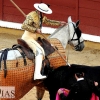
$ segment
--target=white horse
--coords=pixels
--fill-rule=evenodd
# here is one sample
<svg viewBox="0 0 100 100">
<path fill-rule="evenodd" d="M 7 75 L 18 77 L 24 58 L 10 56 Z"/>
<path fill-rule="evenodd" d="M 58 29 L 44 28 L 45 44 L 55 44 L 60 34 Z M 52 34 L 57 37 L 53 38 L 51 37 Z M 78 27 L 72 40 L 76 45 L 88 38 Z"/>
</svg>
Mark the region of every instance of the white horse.
<svg viewBox="0 0 100 100">
<path fill-rule="evenodd" d="M 31 65 L 30 64 L 25 66 L 26 65 L 19 65 L 16 67 L 13 63 L 13 66 L 11 62 L 9 67 L 7 64 L 9 64 L 5 62 L 9 61 L 14 62 L 16 63 L 16 59 L 22 59 L 21 62 L 23 61 L 23 57 L 19 50 L 11 50 L 11 48 L 7 49 L 5 49 L 0 51 L 0 77 L 1 78 L 0 83 L 1 86 L 15 86 L 16 90 L 15 96 L 16 98 L 12 100 L 17 100 L 21 98 L 23 96 L 32 88 L 41 82 L 42 82 L 42 80 L 32 80 L 34 72 L 34 66 L 33 61 Z M 77 51 L 82 51 L 84 47 L 84 41 L 82 37 L 82 33 L 78 26 L 79 25 L 79 21 L 75 22 L 77 23 L 72 22 L 72 21 L 71 17 L 68 17 L 68 21 L 67 25 L 63 26 L 59 28 L 51 35 L 48 38 L 50 41 L 52 45 L 56 46 L 58 50 L 63 57 L 66 57 L 66 54 L 65 49 L 67 45 L 68 44 L 69 44 Z M 66 63 L 56 51 L 54 52 L 48 56 L 49 60 L 50 60 L 50 64 L 55 68 L 61 66 L 61 65 L 65 65 Z M 37 87 L 37 96 L 38 100 L 40 100 L 42 99 L 43 93 L 45 90 L 41 91 L 41 89 Z M 3 50 L 5 54 L 5 55 L 2 54 Z M 1 64 L 2 61 L 3 62 L 4 60 L 4 64 Z M 5 77 L 7 78 L 3 78 L 3 74 Z M 25 55 L 24 61 L 26 57 L 27 58 Z M 23 89 L 20 88 L 24 87 L 23 88 Z M 24 77 L 26 76 L 27 78 Z M 31 72 L 30 70 L 31 68 Z M 14 73 L 13 71 L 14 69 Z M 18 74 L 17 72 L 18 70 Z M 29 77 L 28 75 L 29 73 Z M 32 82 L 33 81 L 33 85 Z M 27 83 L 27 87 L 26 85 Z M 25 89 L 25 93 L 24 91 Z M 19 80 L 21 81 L 18 81 Z M 39 92 L 40 91 L 42 92 Z"/>
</svg>

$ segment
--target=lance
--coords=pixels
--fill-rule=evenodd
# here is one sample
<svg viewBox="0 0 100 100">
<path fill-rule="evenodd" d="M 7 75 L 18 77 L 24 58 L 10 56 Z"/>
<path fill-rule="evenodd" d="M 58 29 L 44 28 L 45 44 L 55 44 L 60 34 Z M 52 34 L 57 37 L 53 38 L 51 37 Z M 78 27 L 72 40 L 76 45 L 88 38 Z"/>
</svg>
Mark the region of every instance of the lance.
<svg viewBox="0 0 100 100">
<path fill-rule="evenodd" d="M 26 16 L 26 15 L 19 7 L 13 0 L 10 0 L 15 7 L 22 13 L 25 18 Z M 57 53 L 61 56 L 63 60 L 67 63 L 66 59 L 62 56 L 62 55 L 53 44 L 53 47 Z M 42 34 L 41 35 L 51 44 L 49 40 Z"/>
</svg>

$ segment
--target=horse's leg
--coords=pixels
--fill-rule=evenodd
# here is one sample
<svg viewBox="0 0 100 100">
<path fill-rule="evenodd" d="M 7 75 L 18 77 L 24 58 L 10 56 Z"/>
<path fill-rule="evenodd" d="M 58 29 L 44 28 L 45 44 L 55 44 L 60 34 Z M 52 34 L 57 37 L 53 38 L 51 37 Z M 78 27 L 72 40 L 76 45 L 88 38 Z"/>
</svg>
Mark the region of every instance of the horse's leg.
<svg viewBox="0 0 100 100">
<path fill-rule="evenodd" d="M 42 99 L 44 95 L 45 89 L 38 86 L 36 86 L 36 90 L 37 100 L 42 100 Z"/>
</svg>

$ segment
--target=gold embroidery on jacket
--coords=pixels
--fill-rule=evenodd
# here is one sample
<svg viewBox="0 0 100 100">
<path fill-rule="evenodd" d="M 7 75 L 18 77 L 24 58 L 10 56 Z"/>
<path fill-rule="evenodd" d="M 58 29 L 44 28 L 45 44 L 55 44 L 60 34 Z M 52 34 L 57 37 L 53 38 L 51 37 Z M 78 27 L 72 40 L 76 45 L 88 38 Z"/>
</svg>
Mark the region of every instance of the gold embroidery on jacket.
<svg viewBox="0 0 100 100">
<path fill-rule="evenodd" d="M 38 11 L 33 11 L 29 13 L 26 17 L 26 19 L 23 23 L 21 27 L 21 28 L 30 32 L 35 33 L 37 28 L 38 30 L 40 27 L 40 14 L 39 16 Z M 41 21 L 47 25 L 55 26 L 59 26 L 60 24 L 60 22 L 58 21 L 47 19 L 47 18 L 45 15 L 43 18 L 43 21 Z"/>
</svg>

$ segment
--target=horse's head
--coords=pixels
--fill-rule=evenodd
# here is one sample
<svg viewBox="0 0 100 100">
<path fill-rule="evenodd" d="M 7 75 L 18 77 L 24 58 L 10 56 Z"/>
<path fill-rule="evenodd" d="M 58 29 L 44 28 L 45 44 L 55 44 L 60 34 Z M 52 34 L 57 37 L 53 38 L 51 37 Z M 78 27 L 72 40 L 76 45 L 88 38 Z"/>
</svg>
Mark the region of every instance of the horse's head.
<svg viewBox="0 0 100 100">
<path fill-rule="evenodd" d="M 69 44 L 70 44 L 74 47 L 76 51 L 82 51 L 84 47 L 84 41 L 82 37 L 82 33 L 80 29 L 79 28 L 79 20 L 75 23 L 76 22 L 72 22 L 71 16 L 69 17 L 68 18 L 68 27 L 70 36 L 69 40 Z"/>
</svg>

